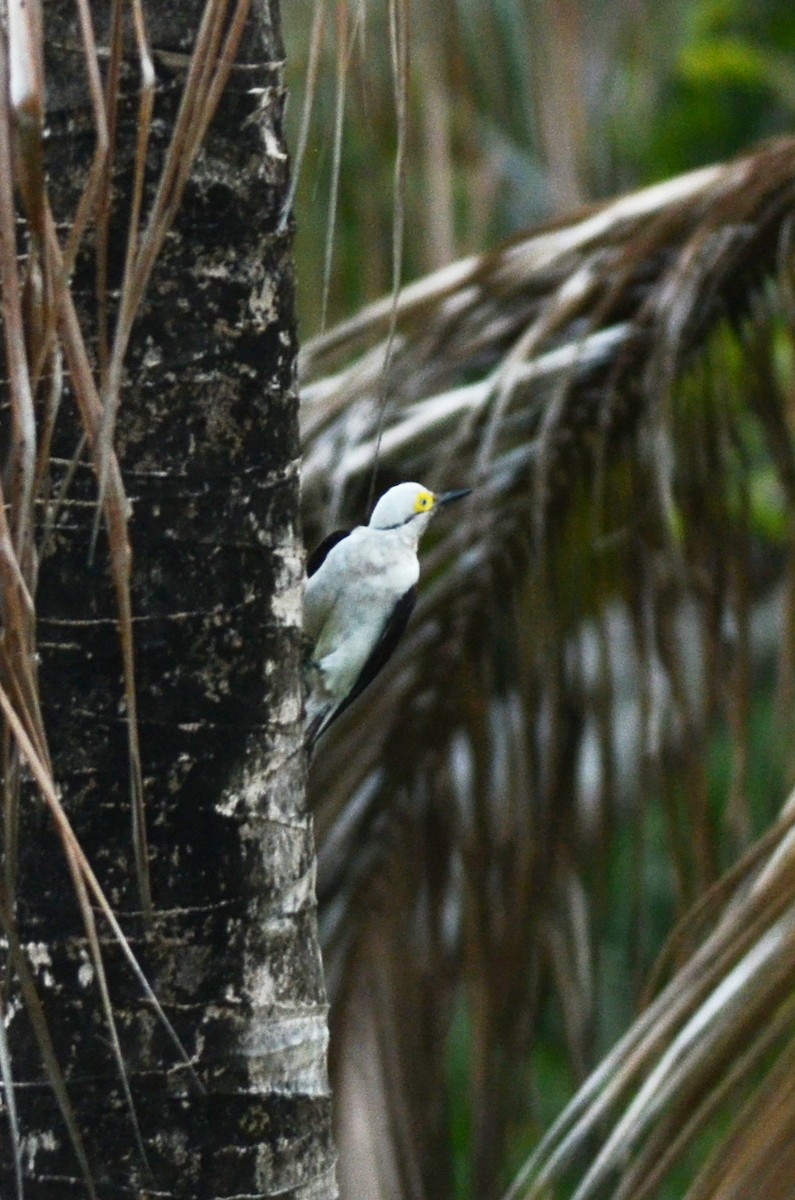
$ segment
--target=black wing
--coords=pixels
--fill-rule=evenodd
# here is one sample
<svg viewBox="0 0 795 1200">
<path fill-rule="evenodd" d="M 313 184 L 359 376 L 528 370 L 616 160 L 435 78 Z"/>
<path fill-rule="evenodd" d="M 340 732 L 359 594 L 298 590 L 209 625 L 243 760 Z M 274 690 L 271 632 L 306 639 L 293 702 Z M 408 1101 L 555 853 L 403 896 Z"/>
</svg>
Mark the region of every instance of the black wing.
<svg viewBox="0 0 795 1200">
<path fill-rule="evenodd" d="M 335 719 L 362 693 L 381 671 L 393 654 L 404 632 L 416 602 L 417 588 L 413 586 L 398 602 L 383 629 L 379 639 L 361 670 L 360 674 L 349 694 L 336 710 L 328 724 Z"/>
<path fill-rule="evenodd" d="M 306 573 L 308 577 L 312 576 L 320 567 L 325 560 L 329 552 L 335 545 L 348 536 L 349 530 L 337 530 L 326 537 L 311 553 L 308 557 L 306 567 Z"/>
<path fill-rule="evenodd" d="M 417 594 L 416 587 L 412 587 L 399 601 L 386 623 L 378 641 L 374 647 L 351 691 L 336 709 L 331 712 L 326 710 L 318 714 L 306 735 L 307 750 L 311 757 L 316 741 L 342 712 L 360 695 L 379 673 L 391 657 L 405 629 L 415 605 Z"/>
</svg>

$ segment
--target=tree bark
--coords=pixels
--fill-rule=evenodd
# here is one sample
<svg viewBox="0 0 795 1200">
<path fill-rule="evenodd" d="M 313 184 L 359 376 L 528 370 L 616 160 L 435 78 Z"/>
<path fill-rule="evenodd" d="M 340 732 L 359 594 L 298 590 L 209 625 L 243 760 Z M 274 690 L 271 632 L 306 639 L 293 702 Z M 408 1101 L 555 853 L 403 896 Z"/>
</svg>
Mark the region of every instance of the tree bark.
<svg viewBox="0 0 795 1200">
<path fill-rule="evenodd" d="M 278 225 L 289 173 L 282 132 L 282 51 L 275 0 L 260 0 L 250 17 L 235 67 L 152 278 L 128 353 L 116 444 L 132 512 L 133 602 L 139 723 L 154 909 L 151 921 L 141 911 L 133 866 L 127 734 L 117 609 L 104 533 L 90 556 L 98 484 L 87 454 L 82 456 L 40 567 L 37 601 L 40 687 L 53 767 L 66 811 L 151 983 L 193 1064 L 193 1074 L 183 1065 L 100 917 L 105 966 L 148 1164 L 141 1158 L 110 1045 L 82 918 L 52 821 L 32 784 L 23 786 L 17 901 L 18 923 L 84 1143 L 97 1195 L 329 1197 L 335 1195 L 326 1066 L 326 1008 L 315 921 L 314 853 L 304 791 L 299 670 L 302 561 L 291 236 Z M 18 974 L 7 970 L 5 1006 L 23 1148 L 26 1195 L 39 1200 L 86 1194 L 86 1186 L 20 996 Z M 95 142 L 74 6 L 51 3 L 44 10 L 48 103 L 47 172 L 60 232 L 69 227 Z M 202 6 L 148 0 L 146 16 L 158 83 L 147 184 L 149 203 L 175 118 Z M 130 34 L 117 141 L 110 270 L 116 287 L 123 268 L 138 102 L 138 67 Z M 67 377 L 55 434 L 51 472 L 53 495 L 68 474 L 81 433 Z M 95 254 L 89 245 L 80 255 L 72 286 L 85 330 L 96 337 Z M 0 1111 L 0 1193 L 13 1195 L 14 1168 L 5 1115 Z M 98 44 L 108 44 L 107 11 L 94 4 Z"/>
</svg>

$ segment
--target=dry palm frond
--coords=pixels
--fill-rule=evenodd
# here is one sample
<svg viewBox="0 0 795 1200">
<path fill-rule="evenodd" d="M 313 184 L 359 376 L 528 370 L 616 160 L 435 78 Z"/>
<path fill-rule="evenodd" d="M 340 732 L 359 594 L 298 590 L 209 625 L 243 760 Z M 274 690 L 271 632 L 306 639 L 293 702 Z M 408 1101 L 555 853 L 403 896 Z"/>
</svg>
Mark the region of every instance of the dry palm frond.
<svg viewBox="0 0 795 1200">
<path fill-rule="evenodd" d="M 776 626 L 760 607 L 781 575 L 782 549 L 763 537 L 759 480 L 772 480 L 774 514 L 792 500 L 795 466 L 789 421 L 793 324 L 791 243 L 795 142 L 785 139 L 733 162 L 697 171 L 516 239 L 492 254 L 459 262 L 405 289 L 397 299 L 397 328 L 389 353 L 390 297 L 307 345 L 303 365 L 304 484 L 309 541 L 342 520 L 360 521 L 378 436 L 385 361 L 388 401 L 380 444 L 379 485 L 413 477 L 431 486 L 474 486 L 475 492 L 455 521 L 440 521 L 424 558 L 422 598 L 404 643 L 384 675 L 319 749 L 313 775 L 326 954 L 338 1033 L 334 1054 L 347 1099 L 338 1118 L 343 1162 L 358 1164 L 348 1194 L 443 1196 L 449 1184 L 439 1163 L 446 1105 L 430 1082 L 445 1079 L 446 1035 L 463 1002 L 470 1030 L 471 1188 L 479 1199 L 498 1194 L 506 1147 L 527 1106 L 531 1050 L 555 996 L 574 1076 L 585 1074 L 598 1049 L 599 939 L 610 901 L 606 869 L 619 832 L 633 829 L 633 930 L 642 940 L 626 967 L 641 981 L 655 948 L 647 939 L 649 900 L 643 849 L 653 817 L 667 833 L 680 914 L 716 880 L 730 847 L 742 851 L 752 827 L 738 749 L 731 806 L 716 817 L 708 797 L 704 747 L 713 721 L 728 713 L 741 744 L 753 663 L 776 659 Z M 774 929 L 776 956 L 790 944 L 784 908 Z M 358 1030 L 371 1050 L 351 1064 Z M 370 1137 L 360 1114 L 374 1114 Z"/>
<path fill-rule="evenodd" d="M 760 1069 L 779 1058 L 771 1072 L 738 1115 L 707 1168 L 688 1193 L 688 1198 L 788 1194 L 753 1182 L 761 1159 L 771 1159 L 783 1169 L 782 1152 L 792 1140 L 792 1106 L 786 1097 L 795 1045 L 795 972 L 792 966 L 795 908 L 792 802 L 768 842 L 761 869 L 756 854 L 742 871 L 714 929 L 599 1066 L 540 1145 L 506 1196 L 506 1200 L 547 1196 L 550 1184 L 586 1144 L 593 1145 L 609 1116 L 609 1135 L 573 1194 L 579 1200 L 599 1194 L 609 1180 L 616 1198 L 650 1197 L 678 1157 L 730 1100 L 758 1081 Z M 778 1106 L 779 1122 L 771 1122 L 770 1105 Z"/>
</svg>

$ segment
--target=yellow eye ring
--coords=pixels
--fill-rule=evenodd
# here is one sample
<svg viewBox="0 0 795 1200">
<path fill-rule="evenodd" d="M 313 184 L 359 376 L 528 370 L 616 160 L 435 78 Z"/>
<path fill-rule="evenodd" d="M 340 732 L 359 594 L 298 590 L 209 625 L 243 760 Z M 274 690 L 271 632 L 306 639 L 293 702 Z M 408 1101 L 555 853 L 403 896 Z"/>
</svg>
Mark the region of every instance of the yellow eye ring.
<svg viewBox="0 0 795 1200">
<path fill-rule="evenodd" d="M 435 498 L 433 494 L 427 491 L 423 491 L 417 496 L 414 507 L 415 514 L 430 510 L 433 506 Z"/>
</svg>

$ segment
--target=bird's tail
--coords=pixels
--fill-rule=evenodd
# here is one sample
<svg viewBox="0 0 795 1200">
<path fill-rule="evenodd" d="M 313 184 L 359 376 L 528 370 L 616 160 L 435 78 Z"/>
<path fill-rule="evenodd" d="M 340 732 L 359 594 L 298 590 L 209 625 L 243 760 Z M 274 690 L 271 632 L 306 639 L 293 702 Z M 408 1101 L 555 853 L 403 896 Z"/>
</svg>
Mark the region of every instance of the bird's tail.
<svg viewBox="0 0 795 1200">
<path fill-rule="evenodd" d="M 323 720 L 323 714 L 321 713 L 316 715 L 314 719 L 305 725 L 305 737 L 304 742 L 308 760 L 311 761 L 313 756 L 316 743 L 322 730 Z"/>
<path fill-rule="evenodd" d="M 313 755 L 316 743 L 327 726 L 333 718 L 335 705 L 326 699 L 321 700 L 311 695 L 307 698 L 304 729 L 305 748 L 310 762 Z"/>
</svg>

